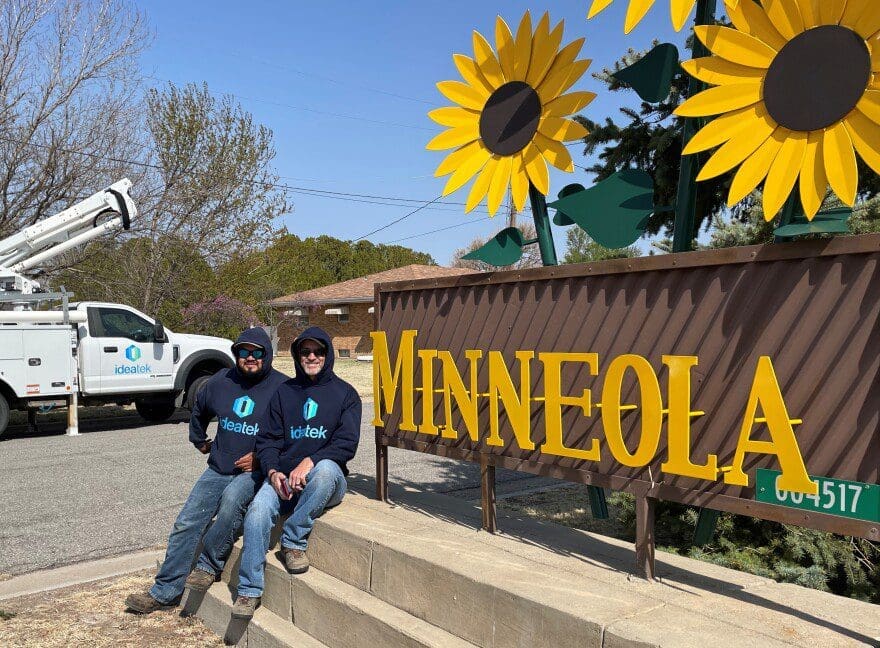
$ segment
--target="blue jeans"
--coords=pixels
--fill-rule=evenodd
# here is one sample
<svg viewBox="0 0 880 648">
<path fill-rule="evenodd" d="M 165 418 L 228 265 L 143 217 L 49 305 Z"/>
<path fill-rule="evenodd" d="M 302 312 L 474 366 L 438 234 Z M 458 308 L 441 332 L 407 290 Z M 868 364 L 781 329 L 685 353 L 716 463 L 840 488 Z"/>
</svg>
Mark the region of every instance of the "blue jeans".
<svg viewBox="0 0 880 648">
<path fill-rule="evenodd" d="M 280 543 L 282 547 L 306 550 L 308 536 L 316 519 L 327 508 L 338 505 L 342 500 L 347 488 L 345 477 L 340 467 L 333 460 L 321 460 L 309 471 L 305 488 L 288 501 L 280 499 L 271 484 L 266 481 L 257 494 L 248 510 L 244 520 L 243 547 L 239 572 L 238 595 L 258 598 L 263 593 L 265 557 L 270 543 L 270 534 L 280 515 L 290 513 L 283 525 Z"/>
<path fill-rule="evenodd" d="M 202 552 L 195 567 L 216 574 L 221 572 L 242 522 L 246 509 L 262 483 L 261 473 L 246 472 L 236 475 L 223 475 L 208 467 L 197 481 L 176 520 L 169 537 L 165 558 L 149 592 L 152 597 L 163 604 L 174 603 L 183 592 L 185 580 L 189 573 L 198 543 L 215 514 L 217 518 L 204 535 Z"/>
</svg>

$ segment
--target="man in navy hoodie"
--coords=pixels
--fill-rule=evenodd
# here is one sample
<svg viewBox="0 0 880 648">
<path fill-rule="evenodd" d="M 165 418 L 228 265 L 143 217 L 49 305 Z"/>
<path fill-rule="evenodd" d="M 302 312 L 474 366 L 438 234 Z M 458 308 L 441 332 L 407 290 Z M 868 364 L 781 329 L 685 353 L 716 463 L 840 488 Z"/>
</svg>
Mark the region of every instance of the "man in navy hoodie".
<svg viewBox="0 0 880 648">
<path fill-rule="evenodd" d="M 244 330 L 232 347 L 236 367 L 215 373 L 198 394 L 190 422 L 189 439 L 201 453 L 208 454 L 208 467 L 196 483 L 175 522 L 169 538 L 165 558 L 150 590 L 129 595 L 125 602 L 129 609 L 144 614 L 177 605 L 185 587 L 206 591 L 221 572 L 239 530 L 246 509 L 264 481 L 254 454 L 255 438 L 266 427 L 268 406 L 277 389 L 287 378 L 272 367 L 272 348 L 270 339 L 261 327 Z M 192 574 L 190 570 L 199 541 L 204 532 L 203 549 Z M 208 424 L 216 417 L 218 424 L 214 441 L 207 437 Z"/>
<path fill-rule="evenodd" d="M 270 533 L 280 514 L 290 514 L 284 523 L 280 541 L 283 558 L 289 573 L 303 573 L 308 569 L 307 540 L 315 520 L 325 509 L 340 504 L 346 490 L 347 462 L 354 457 L 360 436 L 361 400 L 355 389 L 333 373 L 334 351 L 328 334 L 316 326 L 304 331 L 290 346 L 297 376 L 281 385 L 269 406 L 268 423 L 257 436 L 256 453 L 267 479 L 249 507 L 244 521 L 243 548 L 239 573 L 238 595 L 232 613 L 235 618 L 250 618 L 259 604 L 263 592 L 265 557 L 270 545 Z"/>
</svg>

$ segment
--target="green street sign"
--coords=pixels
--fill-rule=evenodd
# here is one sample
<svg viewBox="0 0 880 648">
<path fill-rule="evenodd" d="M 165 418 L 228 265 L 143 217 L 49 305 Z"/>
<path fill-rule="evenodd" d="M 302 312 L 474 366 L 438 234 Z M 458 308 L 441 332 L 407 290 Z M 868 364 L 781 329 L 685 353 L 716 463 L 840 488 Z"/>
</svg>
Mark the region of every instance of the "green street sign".
<svg viewBox="0 0 880 648">
<path fill-rule="evenodd" d="M 757 501 L 795 508 L 873 522 L 880 522 L 880 485 L 820 477 L 810 476 L 820 486 L 817 496 L 777 489 L 777 479 L 782 472 L 768 469 L 758 469 L 757 473 L 755 498 Z"/>
</svg>

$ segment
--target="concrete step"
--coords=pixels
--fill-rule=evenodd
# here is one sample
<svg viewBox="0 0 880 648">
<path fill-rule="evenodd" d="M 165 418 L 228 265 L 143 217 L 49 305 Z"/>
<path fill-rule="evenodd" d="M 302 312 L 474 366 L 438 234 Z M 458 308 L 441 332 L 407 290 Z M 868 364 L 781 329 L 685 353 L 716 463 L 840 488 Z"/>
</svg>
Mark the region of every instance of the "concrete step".
<svg viewBox="0 0 880 648">
<path fill-rule="evenodd" d="M 187 591 L 183 604 L 183 614 L 196 614 L 211 630 L 224 638 L 226 644 L 247 648 L 327 648 L 325 645 L 291 623 L 275 614 L 265 607 L 258 608 L 249 623 L 242 620 L 231 618 L 234 595 L 227 583 L 217 582 L 204 594 Z"/>
</svg>

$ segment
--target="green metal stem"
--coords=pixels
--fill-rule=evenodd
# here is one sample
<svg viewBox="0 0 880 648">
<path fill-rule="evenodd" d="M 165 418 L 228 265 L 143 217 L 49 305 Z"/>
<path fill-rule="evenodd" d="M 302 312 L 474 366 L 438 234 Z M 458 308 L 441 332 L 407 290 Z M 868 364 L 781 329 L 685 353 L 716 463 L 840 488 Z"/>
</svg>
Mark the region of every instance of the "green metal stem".
<svg viewBox="0 0 880 648">
<path fill-rule="evenodd" d="M 533 216 L 542 262 L 544 266 L 558 265 L 546 200 L 544 195 L 533 185 L 530 182 L 529 189 L 529 195 Z"/>
<path fill-rule="evenodd" d="M 695 232 L 698 161 L 695 155 L 682 156 L 676 204 L 673 234 L 673 252 L 691 251 Z M 698 0 L 695 24 L 699 25 L 714 24 L 715 20 L 716 0 Z M 684 119 L 682 147 L 684 147 L 697 132 L 699 123 L 697 119 Z M 693 35 L 692 58 L 706 57 L 710 53 L 697 38 Z M 706 88 L 705 83 L 691 77 L 688 87 L 689 98 Z"/>
<path fill-rule="evenodd" d="M 800 207 L 800 203 L 797 189 L 793 189 L 782 209 L 780 227 L 791 223 L 801 212 Z M 784 242 L 786 239 L 782 237 L 776 236 L 774 238 L 774 243 Z"/>
</svg>

